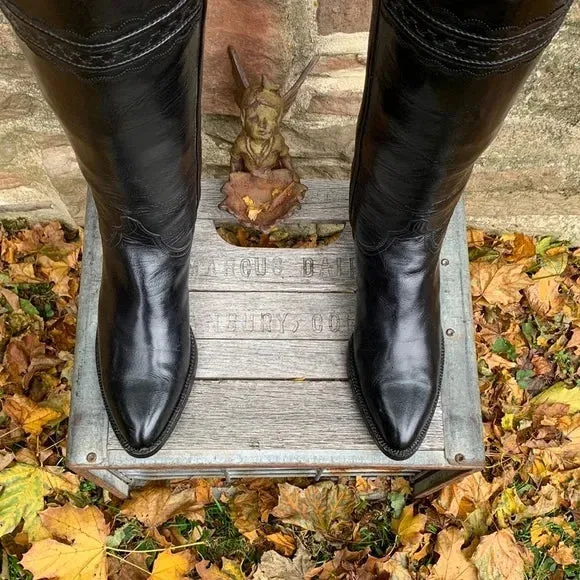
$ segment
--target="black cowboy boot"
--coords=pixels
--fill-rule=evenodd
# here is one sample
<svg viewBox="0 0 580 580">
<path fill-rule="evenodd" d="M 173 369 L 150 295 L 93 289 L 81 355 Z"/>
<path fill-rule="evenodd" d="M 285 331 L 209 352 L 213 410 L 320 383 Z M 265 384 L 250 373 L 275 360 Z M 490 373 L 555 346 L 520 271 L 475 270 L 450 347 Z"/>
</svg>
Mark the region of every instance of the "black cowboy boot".
<svg viewBox="0 0 580 580">
<path fill-rule="evenodd" d="M 199 100 L 204 0 L 92 0 L 0 0 L 0 5 L 22 42 L 24 54 L 34 71 L 44 95 L 65 128 L 96 203 L 103 246 L 103 265 L 98 317 L 97 362 L 102 391 L 112 425 L 123 447 L 134 456 L 146 457 L 156 452 L 166 442 L 186 402 L 196 370 L 196 347 L 189 326 L 188 297 L 188 266 L 199 192 Z"/>
<path fill-rule="evenodd" d="M 571 0 L 375 0 L 370 36 L 367 81 L 357 132 L 357 145 L 351 185 L 351 216 L 358 261 L 357 320 L 349 351 L 349 376 L 359 405 L 373 437 L 383 452 L 393 459 L 404 460 L 416 452 L 428 429 L 439 395 L 444 358 L 439 306 L 439 253 L 451 215 L 470 176 L 475 161 L 495 137 L 520 88 L 564 19 Z"/>
</svg>

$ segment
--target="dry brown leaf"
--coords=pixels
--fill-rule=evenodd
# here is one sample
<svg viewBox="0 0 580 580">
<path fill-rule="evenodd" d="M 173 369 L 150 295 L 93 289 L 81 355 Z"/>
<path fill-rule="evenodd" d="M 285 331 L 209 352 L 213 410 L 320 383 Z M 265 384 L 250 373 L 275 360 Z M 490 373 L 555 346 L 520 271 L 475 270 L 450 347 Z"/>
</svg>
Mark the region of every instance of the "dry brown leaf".
<svg viewBox="0 0 580 580">
<path fill-rule="evenodd" d="M 485 235 L 483 231 L 469 228 L 467 231 L 467 238 L 469 247 L 480 247 L 484 245 L 485 239 Z"/>
<path fill-rule="evenodd" d="M 44 255 L 39 255 L 36 262 L 39 272 L 48 280 L 53 283 L 53 292 L 60 296 L 70 296 L 70 289 L 69 285 L 70 279 L 69 275 L 70 271 L 70 268 L 68 263 L 64 261 L 55 261 Z"/>
<path fill-rule="evenodd" d="M 107 572 L 108 580 L 148 580 L 150 575 L 147 566 L 147 561 L 149 554 L 144 552 L 134 552 L 128 554 L 121 559 L 109 556 L 107 558 Z"/>
<path fill-rule="evenodd" d="M 533 556 L 527 548 L 517 542 L 511 530 L 505 529 L 483 537 L 472 558 L 472 562 L 478 570 L 478 580 L 525 580 L 527 572 L 533 563 Z"/>
<path fill-rule="evenodd" d="M 266 535 L 266 539 L 273 544 L 276 551 L 285 556 L 291 556 L 295 552 L 296 548 L 296 543 L 294 537 L 288 534 L 281 532 L 277 532 L 270 534 Z"/>
<path fill-rule="evenodd" d="M 36 277 L 34 270 L 34 265 L 31 263 L 14 263 L 8 265 L 8 270 L 10 282 L 15 284 L 22 283 L 37 283 L 42 281 Z"/>
<path fill-rule="evenodd" d="M 278 505 L 272 511 L 272 515 L 283 520 L 284 522 L 296 525 L 309 530 L 316 531 L 331 537 L 340 537 L 344 535 L 344 529 L 352 527 L 350 520 L 351 515 L 356 506 L 356 494 L 352 489 L 341 484 L 335 484 L 329 480 L 309 486 L 304 490 L 287 483 L 283 483 L 279 485 L 280 492 Z"/>
<path fill-rule="evenodd" d="M 511 255 L 507 257 L 507 262 L 518 262 L 535 256 L 536 252 L 535 244 L 533 238 L 521 233 L 516 233 L 513 242 L 513 251 Z"/>
<path fill-rule="evenodd" d="M 20 308 L 20 300 L 19 296 L 15 293 L 11 291 L 6 288 L 0 288 L 0 295 L 4 297 L 7 303 L 12 309 L 14 311 L 18 311 Z"/>
<path fill-rule="evenodd" d="M 61 420 L 67 416 L 49 407 L 39 405 L 23 395 L 16 394 L 4 400 L 3 409 L 13 420 L 27 432 L 34 435 L 39 435 L 47 424 Z"/>
<path fill-rule="evenodd" d="M 333 558 L 322 565 L 309 571 L 306 576 L 306 580 L 329 580 L 355 578 L 358 580 L 372 580 L 373 576 L 369 571 L 365 570 L 364 565 L 368 555 L 369 550 L 351 551 L 345 548 L 336 552 Z"/>
<path fill-rule="evenodd" d="M 533 283 L 523 270 L 523 264 L 504 264 L 484 262 L 471 262 L 471 287 L 474 300 L 483 300 L 489 304 L 493 305 L 497 304 L 506 305 L 517 303 L 521 300 L 521 291 Z"/>
<path fill-rule="evenodd" d="M 462 546 L 465 540 L 464 533 L 455 527 L 450 527 L 441 531 L 438 535 L 435 550 L 439 555 L 439 559 L 431 571 L 429 578 L 431 580 L 477 580 L 477 571 L 475 567 L 467 558 L 462 551 Z"/>
<path fill-rule="evenodd" d="M 560 312 L 564 303 L 564 298 L 560 291 L 561 282 L 559 278 L 545 277 L 534 281 L 529 287 L 525 289 L 525 294 L 531 308 L 535 313 L 544 316 L 552 316 Z"/>
<path fill-rule="evenodd" d="M 569 566 L 577 563 L 577 561 L 574 554 L 574 550 L 569 546 L 561 542 L 560 542 L 558 546 L 552 547 L 548 552 L 551 558 L 557 563 L 563 566 Z"/>
<path fill-rule="evenodd" d="M 272 509 L 276 506 L 277 500 L 277 485 L 270 480 L 260 479 L 256 479 L 245 484 L 237 489 L 235 495 L 229 502 L 231 515 L 234 523 L 238 530 L 249 539 L 252 540 L 256 538 L 255 530 L 259 527 L 260 523 L 267 522 Z"/>
<path fill-rule="evenodd" d="M 192 520 L 203 521 L 204 515 L 204 508 L 208 499 L 203 486 L 199 494 L 195 485 L 176 491 L 166 485 L 152 484 L 140 490 L 133 493 L 131 499 L 124 502 L 121 513 L 128 516 L 135 517 L 148 527 L 156 527 L 177 515 L 181 515 Z"/>
<path fill-rule="evenodd" d="M 308 571 L 312 569 L 313 563 L 307 551 L 301 545 L 293 559 L 285 558 L 273 550 L 265 552 L 262 557 L 255 573 L 252 577 L 252 580 L 303 580 L 307 577 Z"/>
<path fill-rule="evenodd" d="M 201 580 L 245 580 L 245 576 L 241 570 L 239 564 L 224 557 L 222 560 L 222 564 L 221 569 L 216 565 L 204 560 L 195 565 L 195 570 L 199 575 Z"/>
<path fill-rule="evenodd" d="M 229 503 L 230 511 L 233 522 L 239 532 L 245 535 L 253 532 L 260 526 L 260 513 L 258 492 L 254 490 L 243 489 L 236 492 L 236 493 Z"/>
<path fill-rule="evenodd" d="M 569 341 L 567 342 L 566 347 L 568 349 L 572 349 L 577 356 L 580 356 L 580 328 L 575 328 Z"/>
<path fill-rule="evenodd" d="M 158 555 L 154 562 L 152 572 L 148 580 L 186 580 L 186 576 L 193 566 L 194 561 L 191 553 L 187 551 L 173 552 L 168 549 Z"/>
<path fill-rule="evenodd" d="M 53 578 L 61 580 L 107 580 L 105 542 L 109 531 L 101 512 L 94 505 L 80 509 L 69 503 L 62 507 L 48 509 L 40 514 L 43 526 L 49 531 L 54 538 L 63 539 L 65 543 L 50 538 L 34 543 L 32 547 L 22 558 L 22 566 L 33 573 L 36 578 Z"/>
<path fill-rule="evenodd" d="M 460 520 L 464 520 L 473 511 L 479 507 L 490 506 L 490 502 L 494 495 L 504 484 L 500 481 L 495 481 L 489 484 L 480 472 L 470 475 L 462 479 L 458 482 L 450 484 L 443 489 L 438 499 L 434 501 L 434 505 L 440 513 L 459 518 Z"/>
<path fill-rule="evenodd" d="M 15 457 L 13 453 L 13 452 L 6 450 L 0 449 L 0 471 L 4 470 L 7 467 L 14 461 Z"/>
</svg>

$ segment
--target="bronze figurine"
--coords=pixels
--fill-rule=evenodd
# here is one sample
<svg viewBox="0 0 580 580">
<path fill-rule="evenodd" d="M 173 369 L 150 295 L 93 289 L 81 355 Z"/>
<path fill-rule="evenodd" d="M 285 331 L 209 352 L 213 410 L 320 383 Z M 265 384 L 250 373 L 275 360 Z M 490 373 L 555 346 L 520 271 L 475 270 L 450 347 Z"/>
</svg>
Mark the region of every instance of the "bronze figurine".
<svg viewBox="0 0 580 580">
<path fill-rule="evenodd" d="M 270 231 L 275 225 L 298 209 L 307 190 L 294 170 L 288 147 L 280 131 L 281 120 L 294 102 L 299 90 L 319 58 L 314 57 L 290 89 L 282 95 L 280 86 L 272 83 L 263 75 L 259 85 L 250 85 L 237 53 L 231 45 L 228 49 L 235 83 L 235 100 L 241 111 L 242 130 L 232 145 L 229 181 L 221 188 L 225 196 L 219 207 L 235 216 L 242 224 L 266 232 Z"/>
</svg>

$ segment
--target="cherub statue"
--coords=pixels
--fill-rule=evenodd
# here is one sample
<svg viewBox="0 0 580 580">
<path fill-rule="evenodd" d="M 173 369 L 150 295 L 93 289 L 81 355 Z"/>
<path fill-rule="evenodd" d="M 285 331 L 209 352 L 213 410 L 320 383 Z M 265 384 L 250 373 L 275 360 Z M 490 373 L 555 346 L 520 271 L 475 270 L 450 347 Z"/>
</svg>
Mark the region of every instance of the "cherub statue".
<svg viewBox="0 0 580 580">
<path fill-rule="evenodd" d="M 313 58 L 294 84 L 285 94 L 281 95 L 280 87 L 262 76 L 260 85 L 251 86 L 234 48 L 230 46 L 228 52 L 231 60 L 235 86 L 235 99 L 241 111 L 242 130 L 232 146 L 229 181 L 221 188 L 225 196 L 219 207 L 236 216 L 241 223 L 266 232 L 283 219 L 299 208 L 307 189 L 300 181 L 293 167 L 288 147 L 280 131 L 281 120 L 294 102 L 300 88 L 317 61 L 317 57 Z"/>
</svg>

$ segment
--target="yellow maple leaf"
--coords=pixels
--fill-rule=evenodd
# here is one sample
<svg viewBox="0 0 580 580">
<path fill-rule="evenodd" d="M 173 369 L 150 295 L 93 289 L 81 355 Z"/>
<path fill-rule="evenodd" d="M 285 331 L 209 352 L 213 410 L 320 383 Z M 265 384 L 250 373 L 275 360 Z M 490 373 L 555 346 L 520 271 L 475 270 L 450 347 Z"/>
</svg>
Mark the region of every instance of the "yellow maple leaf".
<svg viewBox="0 0 580 580">
<path fill-rule="evenodd" d="M 424 530 L 427 520 L 427 516 L 423 514 L 414 515 L 414 505 L 408 505 L 403 510 L 400 518 L 392 521 L 392 529 L 398 536 L 401 543 L 404 547 L 418 546 L 422 539 Z"/>
<path fill-rule="evenodd" d="M 522 502 L 514 488 L 506 488 L 498 497 L 494 503 L 493 512 L 500 528 L 504 528 L 509 527 L 511 523 L 511 519 L 518 515 L 523 514 L 526 510 L 526 505 Z"/>
<path fill-rule="evenodd" d="M 24 523 L 23 531 L 29 534 L 30 539 L 37 539 L 43 533 L 36 515 L 44 508 L 44 496 L 60 491 L 74 493 L 78 491 L 78 478 L 72 474 L 54 471 L 23 463 L 18 463 L 0 472 L 0 486 L 2 490 L 0 497 L 0 536 L 13 531 L 23 519 Z"/>
<path fill-rule="evenodd" d="M 429 578 L 431 580 L 477 580 L 477 572 L 475 567 L 467 558 L 461 550 L 465 538 L 463 532 L 454 527 L 450 527 L 441 531 L 438 535 L 435 550 L 439 555 L 439 559 L 431 571 Z"/>
<path fill-rule="evenodd" d="M 504 264 L 484 262 L 472 262 L 470 265 L 472 294 L 475 301 L 483 301 L 489 304 L 500 304 L 505 305 L 517 303 L 521 300 L 521 291 L 533 283 L 523 270 L 523 264 Z"/>
<path fill-rule="evenodd" d="M 34 543 L 30 550 L 24 554 L 21 563 L 23 567 L 33 573 L 35 578 L 52 578 L 60 580 L 106 580 L 106 538 L 108 534 L 108 527 L 101 512 L 95 506 L 88 506 L 82 509 L 67 503 L 64 507 L 50 508 L 39 514 L 43 524 L 53 537 L 65 540 L 67 544 L 53 539 L 47 539 Z"/>
<path fill-rule="evenodd" d="M 160 553 L 154 561 L 153 568 L 149 580 L 185 580 L 188 573 L 191 569 L 193 564 L 193 559 L 190 553 L 186 551 L 175 553 L 168 549 Z"/>
<path fill-rule="evenodd" d="M 316 531 L 331 537 L 341 536 L 341 528 L 346 525 L 350 525 L 350 517 L 356 506 L 356 493 L 350 488 L 341 484 L 335 484 L 329 480 L 309 486 L 304 490 L 287 483 L 283 483 L 279 485 L 280 492 L 278 505 L 272 510 L 272 514 L 287 523 L 293 524 L 309 530 Z"/>
<path fill-rule="evenodd" d="M 533 556 L 529 550 L 515 540 L 513 532 L 507 528 L 483 537 L 471 559 L 478 571 L 478 580 L 525 580 L 527 572 L 533 562 Z"/>
<path fill-rule="evenodd" d="M 580 411 L 580 387 L 567 388 L 569 387 L 563 382 L 558 382 L 553 385 L 541 393 L 532 398 L 529 405 L 536 407 L 542 404 L 557 404 L 557 403 L 569 405 L 569 413 L 572 414 Z"/>
<path fill-rule="evenodd" d="M 23 395 L 16 394 L 4 400 L 3 410 L 27 432 L 34 435 L 39 435 L 42 431 L 43 427 L 49 423 L 57 421 L 63 418 L 62 414 L 53 408 L 41 406 Z"/>
</svg>

